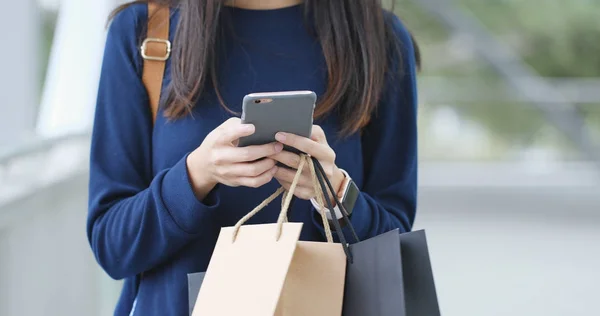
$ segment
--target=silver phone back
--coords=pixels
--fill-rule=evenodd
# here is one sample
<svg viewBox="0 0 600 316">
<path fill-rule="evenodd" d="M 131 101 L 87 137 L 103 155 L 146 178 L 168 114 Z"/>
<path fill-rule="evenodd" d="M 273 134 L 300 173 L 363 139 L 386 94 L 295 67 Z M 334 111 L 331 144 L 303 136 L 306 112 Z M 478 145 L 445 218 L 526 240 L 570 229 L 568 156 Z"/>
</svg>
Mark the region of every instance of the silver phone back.
<svg viewBox="0 0 600 316">
<path fill-rule="evenodd" d="M 242 122 L 255 125 L 256 131 L 253 135 L 239 139 L 239 146 L 259 145 L 269 143 L 275 141 L 275 134 L 278 132 L 286 132 L 306 137 L 310 137 L 312 130 L 314 109 L 317 97 L 315 93 L 311 91 L 291 91 L 287 92 L 262 93 L 250 94 L 244 97 L 243 102 L 243 107 Z M 256 102 L 260 99 L 260 103 Z"/>
</svg>

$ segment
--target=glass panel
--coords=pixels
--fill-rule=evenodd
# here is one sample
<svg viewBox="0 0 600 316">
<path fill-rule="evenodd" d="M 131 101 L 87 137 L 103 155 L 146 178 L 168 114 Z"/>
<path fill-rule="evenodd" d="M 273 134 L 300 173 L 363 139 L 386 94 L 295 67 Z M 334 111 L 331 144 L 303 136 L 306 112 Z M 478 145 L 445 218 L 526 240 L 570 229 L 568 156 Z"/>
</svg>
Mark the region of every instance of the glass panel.
<svg viewBox="0 0 600 316">
<path fill-rule="evenodd" d="M 583 158 L 576 147 L 561 134 L 553 125 L 549 124 L 538 110 L 530 106 L 515 103 L 487 102 L 475 104 L 464 103 L 450 104 L 422 104 L 420 111 L 420 150 L 421 160 L 527 160 L 534 159 L 557 160 L 570 160 Z"/>
<path fill-rule="evenodd" d="M 586 127 L 588 128 L 591 135 L 592 139 L 595 144 L 600 144 L 600 103 L 593 104 L 584 104 L 579 106 L 579 108 L 585 117 Z"/>
<path fill-rule="evenodd" d="M 543 4 L 539 1 L 506 0 L 500 1 L 456 0 L 462 7 L 469 10 L 507 44 L 518 51 L 526 61 L 538 71 L 542 76 L 563 77 L 581 77 L 600 76 L 600 57 L 597 53 L 600 49 L 600 19 L 597 18 L 600 13 L 600 2 L 589 0 L 544 0 Z"/>
<path fill-rule="evenodd" d="M 40 7 L 40 13 L 41 21 L 40 25 L 41 29 L 41 35 L 40 56 L 41 60 L 40 65 L 40 87 L 42 87 L 45 81 L 51 47 L 53 41 L 57 18 L 58 10 L 59 0 L 38 0 Z"/>
<path fill-rule="evenodd" d="M 517 53 L 525 67 L 529 68 L 566 101 L 556 100 L 543 92 L 532 93 L 528 99 L 511 86 L 473 49 L 479 43 L 443 24 L 432 14 L 412 0 L 396 0 L 396 11 L 416 37 L 423 56 L 424 69 L 419 77 L 421 160 L 519 160 L 523 159 L 586 160 L 591 159 L 581 153 L 578 145 L 563 134 L 534 102 L 551 107 L 577 107 L 581 119 L 566 122 L 577 129 L 582 121 L 594 142 L 600 146 L 600 81 L 594 77 L 600 77 L 600 42 L 596 40 L 600 35 L 600 1 L 547 0 L 542 6 L 539 1 L 504 0 L 500 1 L 460 0 L 451 1 L 459 11 L 482 22 L 483 27 L 489 29 L 489 34 Z"/>
</svg>

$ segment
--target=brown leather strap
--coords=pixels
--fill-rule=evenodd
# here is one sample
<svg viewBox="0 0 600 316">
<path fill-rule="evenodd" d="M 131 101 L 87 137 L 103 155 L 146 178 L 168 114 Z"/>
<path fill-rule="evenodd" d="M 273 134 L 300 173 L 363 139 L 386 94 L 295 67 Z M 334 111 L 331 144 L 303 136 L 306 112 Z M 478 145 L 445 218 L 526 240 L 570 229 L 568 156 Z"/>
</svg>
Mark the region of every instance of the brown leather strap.
<svg viewBox="0 0 600 316">
<path fill-rule="evenodd" d="M 153 123 L 156 119 L 161 93 L 166 60 L 170 57 L 171 49 L 171 45 L 169 37 L 170 11 L 168 7 L 160 6 L 149 1 L 148 6 L 148 18 L 147 37 L 142 46 L 141 50 L 144 61 L 143 68 L 142 81 L 148 93 Z"/>
</svg>

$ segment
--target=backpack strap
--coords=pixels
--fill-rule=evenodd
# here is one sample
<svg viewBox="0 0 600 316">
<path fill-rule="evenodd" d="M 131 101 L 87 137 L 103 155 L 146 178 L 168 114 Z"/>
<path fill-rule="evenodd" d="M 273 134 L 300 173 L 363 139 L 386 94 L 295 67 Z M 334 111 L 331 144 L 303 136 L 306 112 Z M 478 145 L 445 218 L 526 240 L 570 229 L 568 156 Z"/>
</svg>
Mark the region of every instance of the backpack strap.
<svg viewBox="0 0 600 316">
<path fill-rule="evenodd" d="M 152 2 L 148 2 L 148 16 L 147 37 L 143 42 L 141 48 L 141 53 L 143 60 L 143 66 L 142 81 L 148 93 L 149 99 L 149 103 L 152 115 L 152 121 L 155 122 L 158 111 L 166 62 L 169 58 L 171 53 L 171 44 L 169 37 L 170 12 L 169 7 L 159 5 Z"/>
</svg>

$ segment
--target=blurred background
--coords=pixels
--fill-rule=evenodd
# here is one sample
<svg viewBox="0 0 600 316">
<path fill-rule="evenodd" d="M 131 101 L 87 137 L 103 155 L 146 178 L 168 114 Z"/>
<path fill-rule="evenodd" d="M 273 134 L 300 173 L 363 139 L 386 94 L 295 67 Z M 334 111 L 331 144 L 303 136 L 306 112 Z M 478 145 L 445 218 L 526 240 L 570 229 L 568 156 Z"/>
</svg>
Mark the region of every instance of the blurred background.
<svg viewBox="0 0 600 316">
<path fill-rule="evenodd" d="M 419 79 L 420 101 L 420 151 L 419 208 L 415 229 L 426 229 L 442 313 L 447 316 L 528 315 L 600 315 L 600 171 L 600 0 L 397 0 L 394 8 L 413 32 L 423 52 L 424 68 Z M 87 169 L 90 132 L 108 14 L 121 0 L 23 0 L 6 3 L 0 28 L 6 30 L 0 56 L 3 65 L 0 80 L 0 315 L 111 315 L 120 289 L 120 282 L 109 279 L 96 264 L 84 234 L 87 205 Z"/>
</svg>

